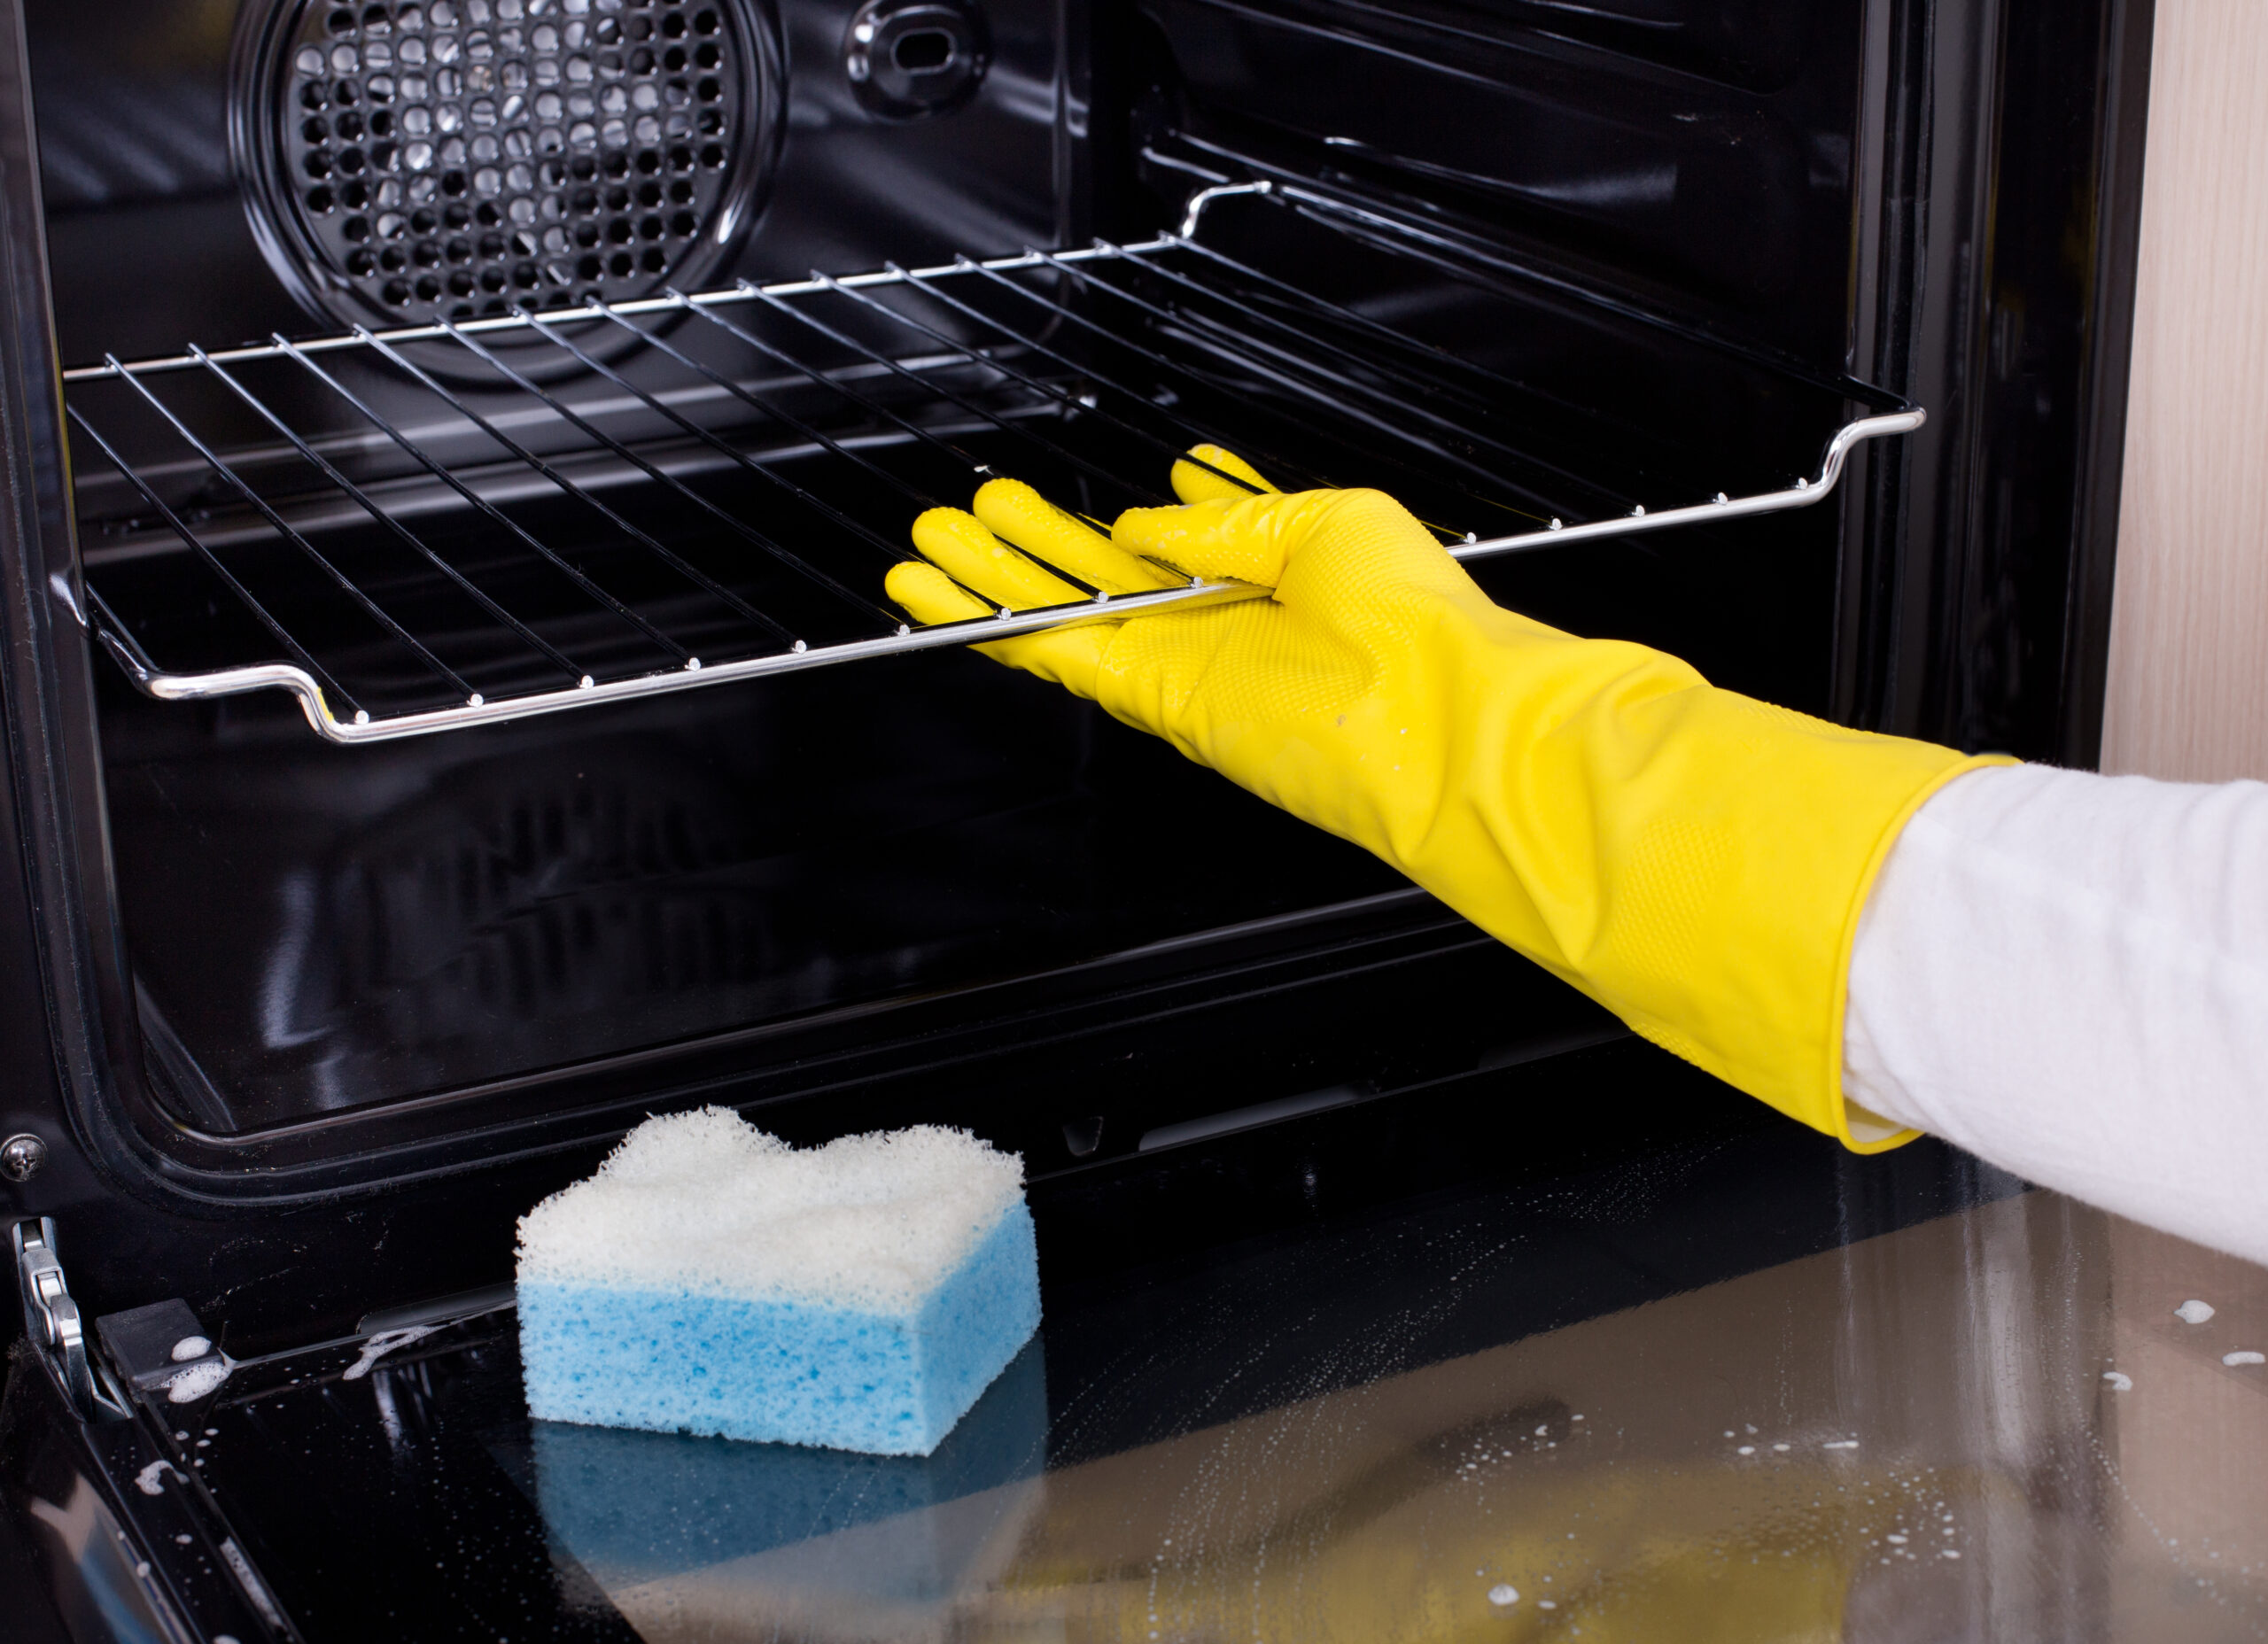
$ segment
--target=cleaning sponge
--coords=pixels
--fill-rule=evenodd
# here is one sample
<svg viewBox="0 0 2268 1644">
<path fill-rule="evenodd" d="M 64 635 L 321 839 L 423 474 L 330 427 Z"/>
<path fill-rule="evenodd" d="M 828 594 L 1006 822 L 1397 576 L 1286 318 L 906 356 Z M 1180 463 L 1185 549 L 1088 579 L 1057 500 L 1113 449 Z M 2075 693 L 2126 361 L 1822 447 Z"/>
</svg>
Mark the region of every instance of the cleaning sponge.
<svg viewBox="0 0 2268 1644">
<path fill-rule="evenodd" d="M 1035 1239 L 1017 1159 L 959 1130 L 931 1127 L 848 1137 L 800 1152 L 718 1107 L 650 1120 L 628 1135 L 594 1175 L 545 1199 L 519 1222 L 518 1314 L 529 1411 L 540 1419 L 718 1435 L 895 1454 L 928 1454 L 1037 1329 L 1039 1319 Z"/>
</svg>

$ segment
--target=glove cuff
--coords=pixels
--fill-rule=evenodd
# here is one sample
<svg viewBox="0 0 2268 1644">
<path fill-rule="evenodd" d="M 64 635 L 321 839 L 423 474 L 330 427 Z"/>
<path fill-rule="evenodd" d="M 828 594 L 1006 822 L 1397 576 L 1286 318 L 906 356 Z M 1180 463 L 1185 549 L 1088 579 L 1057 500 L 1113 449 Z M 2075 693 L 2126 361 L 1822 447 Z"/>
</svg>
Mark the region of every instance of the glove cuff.
<svg viewBox="0 0 2268 1644">
<path fill-rule="evenodd" d="M 1868 893 L 1907 819 L 1944 785 L 1972 769 L 2008 761 L 1842 727 L 1707 686 L 1688 665 L 1644 648 L 1523 628 L 1464 648 L 1472 663 L 1441 695 L 1440 716 L 1460 720 L 1438 804 L 1380 850 L 1449 903 L 1613 1011 L 1643 1036 L 1859 1152 L 1884 1151 L 1912 1133 L 1853 1122 L 1841 1090 L 1849 959 Z"/>
<path fill-rule="evenodd" d="M 1874 886 L 1909 819 L 1951 781 L 1980 768 L 2018 764 L 2023 762 L 2007 755 L 1977 755 L 1951 764 L 1918 788 L 1884 826 L 1856 882 L 1837 945 L 1834 973 L 1835 981 L 1821 1074 L 1827 1129 L 1849 1150 L 1862 1154 L 1878 1153 L 1906 1144 L 1922 1133 L 1909 1127 L 1876 1135 L 1874 1126 L 1866 1126 L 1863 1133 L 1853 1133 L 1852 1105 L 1843 1092 L 1844 1043 L 1848 1005 L 1850 966 L 1859 929 Z M 1794 1115 L 1817 1126 L 1814 1116 L 1799 1113 Z"/>
</svg>

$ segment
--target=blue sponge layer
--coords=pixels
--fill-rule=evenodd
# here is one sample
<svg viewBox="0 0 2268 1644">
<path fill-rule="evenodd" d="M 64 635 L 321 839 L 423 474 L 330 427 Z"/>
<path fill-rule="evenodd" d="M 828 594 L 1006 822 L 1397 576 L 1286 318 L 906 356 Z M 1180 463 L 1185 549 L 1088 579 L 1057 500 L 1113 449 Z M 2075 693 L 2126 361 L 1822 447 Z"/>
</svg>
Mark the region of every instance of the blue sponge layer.
<svg viewBox="0 0 2268 1644">
<path fill-rule="evenodd" d="M 894 1454 L 928 1455 L 1036 1330 L 1040 1320 L 1034 1230 L 1028 1208 L 1018 1201 L 911 1314 L 870 1314 L 782 1301 L 757 1302 L 691 1294 L 523 1280 L 518 1289 L 518 1319 L 530 1414 L 537 1419 L 679 1431 Z"/>
</svg>

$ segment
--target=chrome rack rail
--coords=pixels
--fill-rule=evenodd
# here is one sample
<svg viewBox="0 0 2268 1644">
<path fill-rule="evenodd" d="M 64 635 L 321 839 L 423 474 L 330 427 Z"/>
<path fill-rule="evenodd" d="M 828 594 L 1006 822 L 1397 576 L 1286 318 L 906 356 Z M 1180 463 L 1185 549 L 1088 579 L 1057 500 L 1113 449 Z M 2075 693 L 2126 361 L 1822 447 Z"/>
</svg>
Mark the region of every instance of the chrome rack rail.
<svg viewBox="0 0 2268 1644">
<path fill-rule="evenodd" d="M 516 311 L 395 329 L 103 363 L 64 373 L 75 459 L 82 473 L 105 464 L 268 633 L 288 659 L 192 672 L 168 671 L 151 657 L 90 575 L 88 598 L 95 635 L 144 692 L 163 701 L 192 701 L 270 689 L 290 692 L 319 736 L 340 745 L 387 741 L 1175 608 L 1265 595 L 1262 587 L 1207 582 L 912 630 L 864 592 L 907 547 L 842 509 L 628 375 L 575 332 L 606 322 L 684 368 L 702 392 L 743 405 L 802 452 L 856 467 L 918 511 L 938 500 L 874 459 L 872 437 L 835 436 L 637 320 L 698 318 L 733 343 L 978 482 L 993 472 L 956 442 L 967 432 L 1013 442 L 1138 504 L 1167 500 L 1038 429 L 1045 415 L 1087 415 L 1163 468 L 1191 444 L 1229 445 L 1294 485 L 1331 484 L 1328 477 L 1175 408 L 1173 396 L 1139 393 L 1061 350 L 1084 330 L 1183 379 L 1192 374 L 1064 296 L 1068 288 L 1138 327 L 1183 323 L 1199 306 L 1223 310 L 1231 324 L 1206 330 L 1203 345 L 1223 363 L 1284 392 L 1276 416 L 1361 461 L 1365 479 L 1391 487 L 1405 446 L 1458 475 L 1459 484 L 1537 522 L 1511 534 L 1443 533 L 1449 554 L 1463 561 L 1805 508 L 1830 494 L 1860 443 L 1920 428 L 1925 413 L 1908 406 L 1847 422 L 1829 438 L 1818 469 L 1780 489 L 1573 521 L 1549 516 L 1537 491 L 1511 476 L 1524 455 L 1472 430 L 1454 406 L 1338 369 L 1276 308 L 1245 300 L 1165 261 L 1177 252 L 1405 352 L 1427 350 L 1363 315 L 1300 291 L 1196 238 L 1208 212 L 1223 198 L 1297 194 L 1264 182 L 1208 187 L 1192 197 L 1179 230 L 1148 241 L 794 281 L 533 313 Z M 371 588 L 362 585 L 149 384 L 183 372 L 233 399 L 322 478 L 341 510 L 361 516 L 460 597 L 560 685 L 488 698 Z M 221 545 L 97 427 L 69 391 L 116 384 L 194 455 L 183 462 L 266 531 L 454 700 L 445 707 L 374 714 L 266 603 Z M 367 444 L 392 448 L 605 620 L 663 665 L 614 671 L 588 663 L 447 555 L 245 382 L 237 368 L 271 362 L 296 369 L 296 386 L 350 411 Z M 708 658 L 470 483 L 324 361 L 342 353 L 385 370 L 507 460 L 526 485 L 574 504 L 614 547 L 633 546 L 728 623 L 757 654 Z M 572 476 L 569 459 L 534 449 L 474 395 L 409 350 L 440 343 L 701 517 L 710 534 L 735 539 L 865 631 L 812 643 Z M 742 473 L 868 556 L 868 569 L 842 574 L 688 484 L 679 471 L 608 431 L 588 402 L 570 402 L 501 340 L 563 356 L 713 465 Z M 734 310 L 786 322 L 815 352 L 802 354 L 735 321 Z M 949 414 L 944 422 L 900 408 L 878 390 L 909 383 Z M 949 367 L 1014 392 L 1021 409 L 942 378 Z M 1101 273 L 1134 265 L 1162 289 L 1150 297 Z M 1006 325 L 976 294 L 1030 311 L 1031 327 Z M 1486 368 L 1441 354 L 1441 367 L 1468 383 L 1487 378 Z M 904 340 L 901 351 L 865 341 L 849 319 Z M 804 299 L 829 299 L 846 318 L 831 325 Z M 891 306 L 877 294 L 917 294 L 926 306 Z M 1054 291 L 1010 275 L 1057 275 Z M 860 373 L 816 365 L 819 349 Z"/>
</svg>

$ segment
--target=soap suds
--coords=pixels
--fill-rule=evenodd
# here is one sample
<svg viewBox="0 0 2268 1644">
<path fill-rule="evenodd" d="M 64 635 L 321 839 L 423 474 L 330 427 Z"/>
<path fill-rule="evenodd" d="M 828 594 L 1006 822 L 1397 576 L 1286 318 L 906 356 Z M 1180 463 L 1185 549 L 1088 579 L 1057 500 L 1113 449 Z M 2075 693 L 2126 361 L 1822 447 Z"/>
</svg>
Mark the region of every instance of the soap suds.
<svg viewBox="0 0 2268 1644">
<path fill-rule="evenodd" d="M 170 1352 L 170 1359 L 175 1362 L 183 1362 L 204 1357 L 212 1351 L 212 1345 L 208 1339 L 201 1336 L 191 1335 L 182 1338 L 175 1343 Z"/>
<path fill-rule="evenodd" d="M 2215 1316 L 2216 1308 L 2201 1299 L 2193 1299 L 2185 1301 L 2174 1309 L 2175 1315 L 2186 1322 L 2194 1325 L 2204 1323 Z"/>
<path fill-rule="evenodd" d="M 2112 1391 L 2121 1392 L 2132 1391 L 2133 1384 L 2130 1376 L 2117 1370 L 2106 1370 L 2102 1375 L 2102 1380 L 2109 1384 Z"/>
<path fill-rule="evenodd" d="M 1498 1584 L 1488 1590 L 1487 1598 L 1491 1603 L 1498 1607 L 1508 1607 L 1517 1602 L 1519 1595 L 1517 1590 L 1509 1584 Z"/>
<path fill-rule="evenodd" d="M 373 1335 L 363 1343 L 358 1361 L 345 1371 L 342 1379 L 346 1381 L 354 1381 L 365 1377 L 381 1357 L 399 1348 L 416 1342 L 434 1333 L 439 1326 L 421 1325 Z"/>
<path fill-rule="evenodd" d="M 910 1311 L 964 1262 L 1022 1196 L 1022 1162 L 962 1130 L 929 1126 L 843 1138 L 801 1151 L 754 1128 L 730 1109 L 713 1107 L 651 1120 L 630 1133 L 592 1176 L 546 1198 L 519 1222 L 518 1278 L 622 1290 L 666 1290 L 750 1301 L 801 1300 L 878 1313 Z"/>
<path fill-rule="evenodd" d="M 163 1475 L 170 1471 L 177 1477 L 185 1477 L 169 1461 L 160 1459 L 148 1464 L 136 1474 L 135 1483 L 144 1494 L 154 1497 L 162 1494 L 164 1487 Z"/>
<path fill-rule="evenodd" d="M 2228 1353 L 2221 1359 L 2225 1366 L 2234 1367 L 2268 1363 L 2268 1355 L 2257 1351 L 2241 1350 Z"/>
<path fill-rule="evenodd" d="M 171 1376 L 166 1384 L 169 1401 L 175 1404 L 191 1403 L 216 1391 L 228 1378 L 236 1365 L 224 1356 L 192 1364 Z"/>
</svg>

